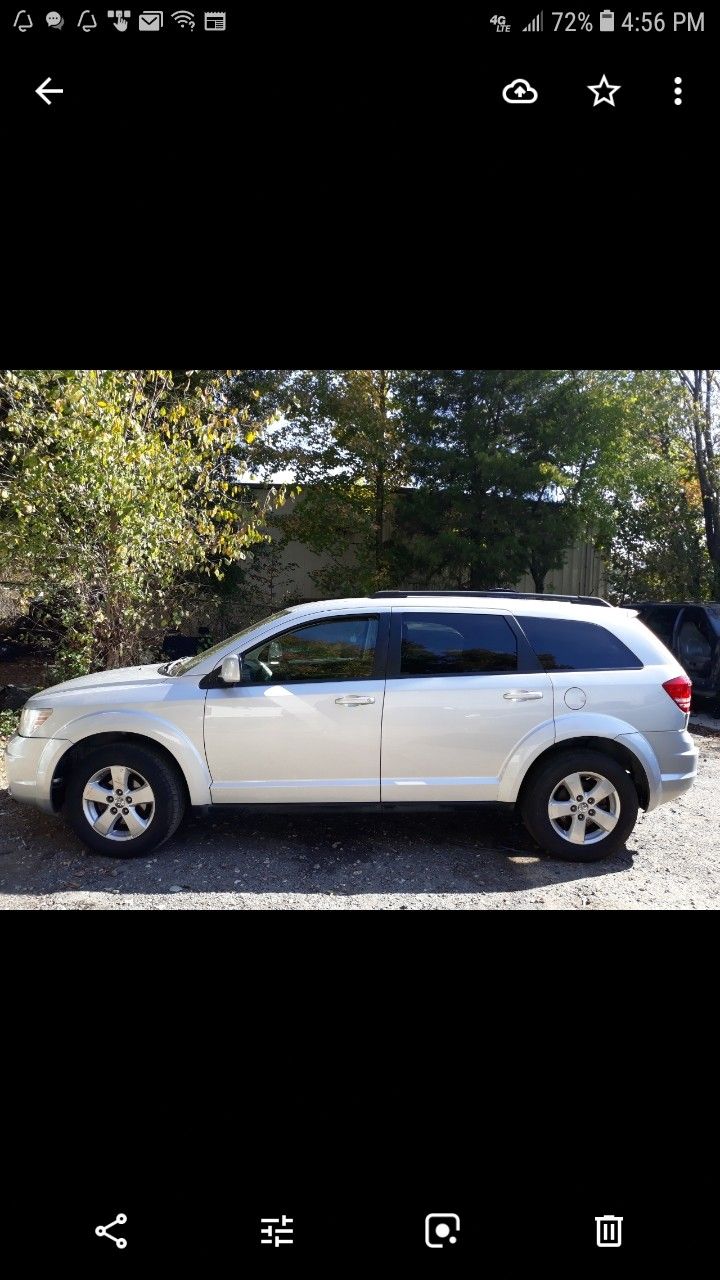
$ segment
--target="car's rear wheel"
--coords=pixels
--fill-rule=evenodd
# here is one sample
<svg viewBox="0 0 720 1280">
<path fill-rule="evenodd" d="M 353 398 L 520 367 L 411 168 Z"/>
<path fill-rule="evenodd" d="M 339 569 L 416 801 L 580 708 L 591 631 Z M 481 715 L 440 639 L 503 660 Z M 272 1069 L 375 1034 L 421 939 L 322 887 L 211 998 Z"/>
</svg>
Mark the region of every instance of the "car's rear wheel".
<svg viewBox="0 0 720 1280">
<path fill-rule="evenodd" d="M 150 748 L 120 741 L 97 747 L 84 755 L 74 770 L 68 785 L 65 805 L 66 815 L 80 839 L 96 852 L 119 858 L 131 858 L 143 855 L 161 844 L 172 835 L 181 821 L 185 807 L 184 787 L 178 770 Z"/>
<path fill-rule="evenodd" d="M 539 767 L 529 780 L 521 804 L 522 820 L 539 845 L 554 856 L 565 860 L 588 862 L 609 857 L 624 845 L 636 822 L 638 810 L 638 798 L 633 779 L 618 762 L 599 751 L 565 751 Z"/>
</svg>

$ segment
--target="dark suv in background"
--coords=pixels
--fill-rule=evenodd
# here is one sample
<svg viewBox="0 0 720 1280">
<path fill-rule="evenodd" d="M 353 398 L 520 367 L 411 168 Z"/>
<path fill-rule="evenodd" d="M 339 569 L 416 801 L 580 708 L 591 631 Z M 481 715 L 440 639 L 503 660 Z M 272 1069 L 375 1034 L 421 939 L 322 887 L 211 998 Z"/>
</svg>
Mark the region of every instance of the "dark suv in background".
<svg viewBox="0 0 720 1280">
<path fill-rule="evenodd" d="M 628 606 L 637 610 L 639 619 L 658 636 L 679 661 L 692 681 L 694 695 L 716 698 L 720 697 L 720 603 L 699 604 L 690 602 L 670 603 L 640 602 Z"/>
</svg>

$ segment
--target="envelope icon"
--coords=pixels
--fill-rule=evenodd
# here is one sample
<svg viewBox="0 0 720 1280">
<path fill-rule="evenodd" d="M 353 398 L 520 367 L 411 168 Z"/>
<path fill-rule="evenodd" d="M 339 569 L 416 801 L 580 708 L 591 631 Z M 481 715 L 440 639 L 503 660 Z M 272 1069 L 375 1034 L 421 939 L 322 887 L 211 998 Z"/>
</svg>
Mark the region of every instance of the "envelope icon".
<svg viewBox="0 0 720 1280">
<path fill-rule="evenodd" d="M 139 31 L 160 31 L 162 27 L 163 15 L 162 11 L 145 11 L 139 14 Z"/>
</svg>

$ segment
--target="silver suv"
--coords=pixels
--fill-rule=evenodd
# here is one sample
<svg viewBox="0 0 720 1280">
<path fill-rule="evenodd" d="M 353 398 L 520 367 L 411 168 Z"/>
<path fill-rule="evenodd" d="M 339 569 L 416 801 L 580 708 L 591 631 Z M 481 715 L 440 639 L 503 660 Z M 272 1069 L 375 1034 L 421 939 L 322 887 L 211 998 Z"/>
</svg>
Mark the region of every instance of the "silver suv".
<svg viewBox="0 0 720 1280">
<path fill-rule="evenodd" d="M 558 597 L 503 593 L 381 592 L 366 598 L 318 602 L 281 611 L 196 657 L 165 664 L 101 672 L 55 686 L 30 698 L 6 750 L 11 795 L 50 812 L 63 808 L 76 833 L 94 850 L 122 857 L 142 855 L 172 836 L 188 806 L 382 808 L 487 804 L 515 806 L 538 845 L 559 858 L 591 862 L 617 851 L 632 831 L 640 807 L 648 811 L 688 790 L 696 776 L 697 752 L 687 729 L 692 684 L 670 651 L 630 612 L 593 597 Z"/>
</svg>

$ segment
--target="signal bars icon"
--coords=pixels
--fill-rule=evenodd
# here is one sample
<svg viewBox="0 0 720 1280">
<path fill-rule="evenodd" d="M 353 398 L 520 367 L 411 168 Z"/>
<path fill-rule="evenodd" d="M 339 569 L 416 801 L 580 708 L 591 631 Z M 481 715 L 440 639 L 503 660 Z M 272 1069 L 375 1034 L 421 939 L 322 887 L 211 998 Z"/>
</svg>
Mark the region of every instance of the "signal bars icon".
<svg viewBox="0 0 720 1280">
<path fill-rule="evenodd" d="M 543 11 L 541 11 L 531 22 L 522 29 L 523 31 L 534 32 L 541 32 L 543 29 Z"/>
</svg>

